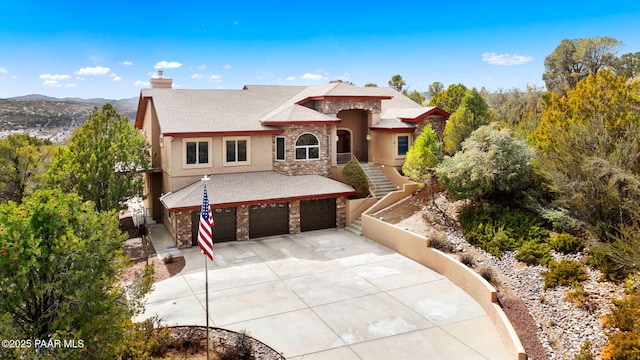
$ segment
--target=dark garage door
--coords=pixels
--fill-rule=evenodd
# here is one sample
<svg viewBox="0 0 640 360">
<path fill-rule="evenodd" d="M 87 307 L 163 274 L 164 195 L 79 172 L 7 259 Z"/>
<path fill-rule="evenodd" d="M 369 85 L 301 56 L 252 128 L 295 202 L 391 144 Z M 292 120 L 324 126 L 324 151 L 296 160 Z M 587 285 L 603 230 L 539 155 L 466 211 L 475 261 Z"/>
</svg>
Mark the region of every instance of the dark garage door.
<svg viewBox="0 0 640 360">
<path fill-rule="evenodd" d="M 270 204 L 265 204 L 250 206 L 249 209 L 249 238 L 255 238 L 269 236 L 273 235 L 288 234 L 289 232 L 288 207 L 288 203 L 274 203 Z"/>
<path fill-rule="evenodd" d="M 214 243 L 219 242 L 232 241 L 236 241 L 236 207 L 231 208 L 213 209 L 214 224 L 213 233 L 213 237 Z M 197 246 L 197 238 L 200 216 L 200 211 L 194 211 L 192 214 L 192 245 Z"/>
<path fill-rule="evenodd" d="M 330 228 L 336 228 L 336 198 L 326 198 L 328 199 L 306 200 L 300 202 L 300 222 L 301 231 L 306 231 Z"/>
</svg>

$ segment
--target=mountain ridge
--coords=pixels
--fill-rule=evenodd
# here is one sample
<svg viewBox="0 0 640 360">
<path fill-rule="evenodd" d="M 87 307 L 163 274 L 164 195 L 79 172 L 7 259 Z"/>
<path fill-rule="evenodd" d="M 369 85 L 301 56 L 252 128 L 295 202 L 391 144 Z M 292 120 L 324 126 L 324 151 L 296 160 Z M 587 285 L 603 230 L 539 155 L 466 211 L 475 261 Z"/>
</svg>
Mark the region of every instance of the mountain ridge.
<svg viewBox="0 0 640 360">
<path fill-rule="evenodd" d="M 101 108 L 105 103 L 109 103 L 122 115 L 126 116 L 131 120 L 135 119 L 138 102 L 138 98 L 113 99 L 93 98 L 89 99 L 75 98 L 58 98 L 37 94 L 30 94 L 3 99 L 0 99 L 0 138 L 5 137 L 13 133 L 25 133 L 39 138 L 48 139 L 55 143 L 62 143 L 75 129 L 84 123 L 95 107 Z"/>
</svg>

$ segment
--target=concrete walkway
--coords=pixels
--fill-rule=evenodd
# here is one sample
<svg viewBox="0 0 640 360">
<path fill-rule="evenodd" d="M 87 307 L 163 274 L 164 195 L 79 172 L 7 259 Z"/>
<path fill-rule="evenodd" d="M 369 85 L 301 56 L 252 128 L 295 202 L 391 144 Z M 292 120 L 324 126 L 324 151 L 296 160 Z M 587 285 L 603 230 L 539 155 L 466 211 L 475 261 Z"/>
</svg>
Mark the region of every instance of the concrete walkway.
<svg viewBox="0 0 640 360">
<path fill-rule="evenodd" d="M 433 359 L 462 360 L 485 359 L 498 360 L 507 359 L 507 354 L 493 325 L 483 310 L 468 294 L 439 274 L 370 240 L 343 230 L 334 229 L 271 237 L 252 241 L 215 244 L 215 261 L 208 264 L 210 325 L 238 331 L 245 330 L 252 336 L 279 351 L 288 359 L 302 360 L 357 359 L 367 360 L 382 359 Z M 170 252 L 175 256 L 185 256 L 186 266 L 180 274 L 155 284 L 155 288 L 149 295 L 144 318 L 156 314 L 168 325 L 205 325 L 205 284 L 204 257 L 197 247 L 178 251 L 163 225 L 152 225 L 151 235 L 154 246 L 160 258 Z"/>
</svg>

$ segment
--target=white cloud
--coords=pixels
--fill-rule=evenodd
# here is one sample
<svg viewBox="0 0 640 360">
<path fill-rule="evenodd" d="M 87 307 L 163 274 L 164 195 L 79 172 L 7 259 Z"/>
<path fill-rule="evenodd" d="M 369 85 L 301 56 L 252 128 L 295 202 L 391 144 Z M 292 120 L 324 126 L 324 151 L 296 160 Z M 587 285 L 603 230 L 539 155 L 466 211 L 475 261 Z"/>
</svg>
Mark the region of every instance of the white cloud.
<svg viewBox="0 0 640 360">
<path fill-rule="evenodd" d="M 211 79 L 212 81 L 217 83 L 222 82 L 222 77 L 220 75 L 216 75 L 214 74 L 209 77 L 210 81 Z"/>
<path fill-rule="evenodd" d="M 68 83 L 70 84 L 66 84 L 65 87 L 72 88 L 72 87 L 76 87 L 76 84 L 74 83 Z"/>
<path fill-rule="evenodd" d="M 203 64 L 201 65 L 200 66 L 199 64 L 198 69 L 203 70 L 207 69 L 207 66 Z"/>
<path fill-rule="evenodd" d="M 345 72 L 344 74 L 336 78 L 336 80 L 338 80 L 345 81 L 345 82 L 349 81 L 350 75 L 350 74 Z"/>
<path fill-rule="evenodd" d="M 225 70 L 231 70 L 232 68 L 232 66 L 228 64 L 224 65 L 221 67 Z"/>
<path fill-rule="evenodd" d="M 150 86 L 150 82 L 147 82 L 138 80 L 136 81 L 135 81 L 133 85 L 139 87 L 148 87 Z"/>
<path fill-rule="evenodd" d="M 87 76 L 116 76 L 112 72 L 110 68 L 106 67 L 98 66 L 94 67 L 88 67 L 82 68 L 76 71 L 75 73 L 76 75 Z"/>
<path fill-rule="evenodd" d="M 196 73 L 197 74 L 193 74 L 191 77 L 191 78 L 196 79 L 200 79 L 204 77 L 204 75 L 202 74 Z"/>
<path fill-rule="evenodd" d="M 183 65 L 179 62 L 174 61 L 170 62 L 164 60 L 159 62 L 153 67 L 156 69 L 169 69 L 178 68 L 182 66 Z"/>
<path fill-rule="evenodd" d="M 8 71 L 5 67 L 0 67 L 0 73 L 6 73 L 4 74 L 8 73 Z"/>
<path fill-rule="evenodd" d="M 42 80 L 49 81 L 56 81 L 72 79 L 70 75 L 66 75 L 56 74 L 55 75 L 49 74 L 42 74 L 38 77 Z"/>
<path fill-rule="evenodd" d="M 126 65 L 128 66 L 133 65 L 133 62 L 131 61 L 125 61 L 121 62 L 122 65 Z"/>
<path fill-rule="evenodd" d="M 527 55 L 505 54 L 498 54 L 494 52 L 487 52 L 482 54 L 482 61 L 486 62 L 492 65 L 503 65 L 507 66 L 514 65 L 521 65 L 530 62 L 534 60 L 531 56 Z"/>
<path fill-rule="evenodd" d="M 290 76 L 286 78 L 286 81 L 295 81 L 296 77 L 294 76 Z"/>
<path fill-rule="evenodd" d="M 113 75 L 115 76 L 112 77 L 112 81 L 118 81 L 122 80 L 122 77 L 118 76 Z"/>
<path fill-rule="evenodd" d="M 43 83 L 43 85 L 51 87 L 61 87 L 61 85 L 58 81 L 54 80 L 45 80 Z"/>
<path fill-rule="evenodd" d="M 319 81 L 324 79 L 324 76 L 320 74 L 305 73 L 301 78 L 304 79 L 308 80 Z"/>
</svg>

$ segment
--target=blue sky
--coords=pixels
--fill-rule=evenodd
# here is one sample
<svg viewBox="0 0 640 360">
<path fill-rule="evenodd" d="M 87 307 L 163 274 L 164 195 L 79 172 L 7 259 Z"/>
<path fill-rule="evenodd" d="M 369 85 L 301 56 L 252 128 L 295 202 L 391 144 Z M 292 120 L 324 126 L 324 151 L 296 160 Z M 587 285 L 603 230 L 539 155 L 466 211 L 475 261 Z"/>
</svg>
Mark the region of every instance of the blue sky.
<svg viewBox="0 0 640 360">
<path fill-rule="evenodd" d="M 6 0 L 0 4 L 0 98 L 36 93 L 59 97 L 100 97 L 116 99 L 138 96 L 141 87 L 148 87 L 149 78 L 161 67 L 178 88 L 216 88 L 237 89 L 246 84 L 311 85 L 341 79 L 361 86 L 370 81 L 384 87 L 393 75 L 401 74 L 410 88 L 425 91 L 429 84 L 439 80 L 446 86 L 455 83 L 491 90 L 543 86 L 544 59 L 564 39 L 611 35 L 625 44 L 619 54 L 640 51 L 640 0 L 566 2 L 560 1 L 411 1 L 397 0 L 392 2 L 331 0 L 307 2 L 279 1 L 254 1 L 229 2 L 184 0 L 180 2 L 115 0 L 109 2 Z"/>
</svg>

